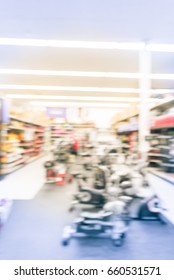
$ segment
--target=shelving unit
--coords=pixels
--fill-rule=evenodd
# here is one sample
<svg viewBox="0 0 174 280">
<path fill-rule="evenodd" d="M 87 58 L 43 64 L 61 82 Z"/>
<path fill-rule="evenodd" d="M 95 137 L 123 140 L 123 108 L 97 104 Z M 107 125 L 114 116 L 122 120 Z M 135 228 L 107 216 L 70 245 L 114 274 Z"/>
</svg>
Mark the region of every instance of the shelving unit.
<svg viewBox="0 0 174 280">
<path fill-rule="evenodd" d="M 122 151 L 125 152 L 135 152 L 137 151 L 138 139 L 137 140 L 138 136 L 138 131 L 136 130 L 134 131 L 125 131 L 119 132 L 118 130 L 117 134 L 119 137 L 121 141 Z"/>
<path fill-rule="evenodd" d="M 150 127 L 150 134 L 146 139 L 150 145 L 148 155 L 149 166 L 157 168 L 169 172 L 174 172 L 174 111 L 170 113 L 167 111 L 174 108 L 174 100 L 172 99 L 157 105 L 151 108 L 150 111 L 153 116 L 151 116 L 151 123 L 149 123 Z M 136 131 L 137 135 L 137 144 L 138 142 L 138 128 L 133 130 L 129 124 L 132 117 L 138 117 L 136 109 L 133 116 L 133 109 L 131 110 L 132 114 L 129 112 L 122 113 L 120 116 L 117 116 L 117 120 L 114 124 L 118 134 L 122 141 L 124 151 L 131 151 L 130 147 L 131 139 L 131 133 Z M 127 120 L 127 124 L 121 124 Z"/>
<path fill-rule="evenodd" d="M 0 172 L 1 176 L 7 175 L 24 166 L 30 162 L 38 158 L 43 155 L 44 151 L 45 137 L 45 127 L 39 124 L 33 123 L 17 118 L 14 116 L 10 116 L 10 122 L 2 125 L 1 131 L 2 137 L 1 145 L 0 162 L 1 167 Z"/>
<path fill-rule="evenodd" d="M 174 170 L 174 114 L 173 110 L 174 106 L 174 100 L 170 100 L 153 108 L 153 112 L 154 110 L 156 112 L 156 116 L 152 119 L 151 127 L 150 146 L 149 155 L 148 153 L 150 166 L 153 166 L 163 170 L 164 171 L 169 172 L 173 172 Z"/>
<path fill-rule="evenodd" d="M 54 148 L 54 145 L 57 145 L 57 142 L 59 139 L 63 140 L 61 139 L 68 140 L 66 139 L 70 140 L 72 137 L 74 133 L 72 129 L 68 129 L 67 125 L 63 124 L 51 124 L 50 126 L 50 130 L 51 146 L 52 148 L 50 149 Z"/>
<path fill-rule="evenodd" d="M 149 166 L 157 168 L 169 172 L 174 172 L 174 112 L 170 112 L 166 111 L 174 108 L 174 100 L 172 99 L 157 105 L 157 106 L 151 108 L 150 111 L 153 116 L 151 116 L 151 123 L 149 123 L 150 127 L 150 134 L 146 139 L 150 145 L 148 155 Z M 127 147 L 124 148 L 125 151 L 131 151 L 129 142 L 131 141 L 129 137 L 131 134 L 129 125 L 121 125 L 121 122 L 125 121 L 129 121 L 129 116 L 127 119 L 125 112 L 123 119 L 119 118 L 117 119 L 118 121 L 116 125 L 118 135 L 122 136 L 123 142 L 122 140 L 123 145 L 127 144 Z M 136 111 L 134 117 L 138 117 Z M 138 128 L 137 130 L 137 139 L 138 137 Z"/>
<path fill-rule="evenodd" d="M 71 123 L 65 124 L 54 124 L 50 125 L 51 130 L 51 134 L 52 144 L 56 139 L 60 138 L 71 139 L 75 134 L 79 134 L 81 130 L 94 128 L 94 124 L 92 123 L 77 124 Z"/>
<path fill-rule="evenodd" d="M 149 166 L 158 168 L 163 170 L 167 172 L 174 172 L 174 127 L 169 129 L 163 128 L 153 131 L 152 129 L 153 134 L 150 135 L 152 136 L 149 136 L 150 149 L 148 154 Z"/>
<path fill-rule="evenodd" d="M 138 120 L 137 120 L 134 115 L 134 119 L 133 121 L 132 117 L 129 119 L 124 118 L 124 120 L 120 120 L 117 124 L 116 132 L 121 142 L 122 150 L 124 152 L 137 152 L 138 146 Z"/>
</svg>

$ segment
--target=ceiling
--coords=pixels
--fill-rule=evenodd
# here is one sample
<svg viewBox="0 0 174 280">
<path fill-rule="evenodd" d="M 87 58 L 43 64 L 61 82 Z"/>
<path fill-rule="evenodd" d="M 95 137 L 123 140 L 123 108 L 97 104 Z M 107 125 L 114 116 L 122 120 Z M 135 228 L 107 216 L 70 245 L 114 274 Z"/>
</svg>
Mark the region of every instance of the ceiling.
<svg viewBox="0 0 174 280">
<path fill-rule="evenodd" d="M 1 37 L 36 38 L 64 40 L 78 40 L 101 41 L 151 41 L 159 43 L 174 43 L 173 28 L 174 24 L 173 9 L 173 0 L 154 0 L 152 1 L 142 0 L 67 0 L 38 0 L 0 0 L 0 31 Z"/>
<path fill-rule="evenodd" d="M 62 1 L 58 0 L 52 0 L 48 1 L 44 0 L 31 1 L 15 0 L 5 0 L 0 2 L 0 38 L 11 38 L 37 39 L 60 40 L 68 40 L 112 42 L 134 42 L 167 43 L 174 44 L 174 30 L 173 32 L 174 20 L 173 14 L 174 2 L 171 0 L 164 1 L 158 0 L 149 1 L 141 0 L 122 0 L 118 1 L 112 0 L 91 0 L 87 1 L 83 0 L 66 0 Z M 100 49 L 74 48 L 39 47 L 33 46 L 20 46 L 0 44 L 0 90 L 2 94 L 20 94 L 22 101 L 26 94 L 37 95 L 39 100 L 41 100 L 41 95 L 52 96 L 72 96 L 68 101 L 74 101 L 73 96 L 80 96 L 76 101 L 83 101 L 79 98 L 83 96 L 104 97 L 136 97 L 140 96 L 133 90 L 129 93 L 123 93 L 119 88 L 127 88 L 138 89 L 139 85 L 139 80 L 135 79 L 99 77 L 84 77 L 52 74 L 46 75 L 20 74 L 4 74 L 2 69 L 43 70 L 52 71 L 107 72 L 132 73 L 137 73 L 139 70 L 139 52 L 133 51 Z M 153 53 L 152 58 L 152 73 L 174 73 L 174 53 Z M 174 89 L 174 80 L 153 80 L 151 86 L 155 89 Z M 110 87 L 112 89 L 117 88 L 117 92 L 111 92 Z M 116 101 L 114 105 L 116 109 L 119 102 L 122 102 Z M 107 105 L 102 100 L 102 107 Z M 52 87 L 61 87 L 61 89 L 56 89 Z M 30 85 L 30 90 L 25 87 Z M 129 103 L 128 98 L 124 103 Z M 113 105 L 113 101 L 109 102 Z"/>
</svg>

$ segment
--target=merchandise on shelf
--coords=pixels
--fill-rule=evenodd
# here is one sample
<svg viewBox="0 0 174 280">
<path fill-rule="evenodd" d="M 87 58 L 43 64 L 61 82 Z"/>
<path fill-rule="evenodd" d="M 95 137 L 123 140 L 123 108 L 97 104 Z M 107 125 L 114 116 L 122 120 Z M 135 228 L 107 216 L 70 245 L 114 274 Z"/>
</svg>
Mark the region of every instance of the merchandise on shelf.
<svg viewBox="0 0 174 280">
<path fill-rule="evenodd" d="M 161 103 L 155 106 L 150 108 L 150 121 L 149 125 L 150 133 L 146 140 L 148 141 L 150 145 L 148 153 L 149 166 L 154 167 L 167 171 L 174 171 L 174 109 L 174 99 L 166 100 Z M 131 112 L 131 114 L 127 113 L 126 111 L 114 120 L 114 124 L 117 128 L 117 134 L 120 138 L 122 143 L 122 147 L 123 151 L 131 151 L 131 147 L 138 147 L 138 126 L 136 127 L 136 119 L 139 113 L 137 110 Z M 130 134 L 134 132 L 136 135 Z M 134 119 L 132 124 L 131 119 Z M 131 143 L 135 143 L 132 146 Z"/>
<path fill-rule="evenodd" d="M 2 131 L 3 136 L 1 142 L 0 167 L 1 165 L 1 175 L 6 175 L 18 169 L 26 164 L 42 155 L 44 151 L 45 138 L 45 127 L 38 124 L 31 123 L 27 121 L 19 119 L 15 117 L 11 116 L 9 123 L 3 126 Z"/>
<path fill-rule="evenodd" d="M 86 136 L 86 134 L 92 132 L 94 128 L 94 124 L 93 123 L 89 123 L 73 124 L 63 123 L 65 124 L 52 124 L 50 125 L 51 129 L 51 133 L 52 145 L 54 145 L 63 140 L 69 141 L 71 142 L 75 138 L 79 141 L 80 145 L 81 146 Z"/>
<path fill-rule="evenodd" d="M 169 108 L 165 109 L 165 107 L 159 107 L 163 110 L 156 112 L 156 115 L 154 115 L 151 124 L 151 133 L 152 133 L 149 137 L 150 148 L 149 151 L 148 155 L 149 163 L 150 166 L 156 167 L 168 172 L 173 172 L 174 170 L 174 115 L 173 108 Z M 173 102 L 171 102 L 171 106 L 173 106 Z M 170 103 L 168 103 L 168 106 L 170 106 Z"/>
<path fill-rule="evenodd" d="M 168 172 L 172 171 L 173 173 L 174 169 L 174 135 L 161 135 L 161 136 L 157 133 L 158 134 L 153 134 L 150 136 L 149 137 L 150 147 L 148 155 L 149 163 L 150 166 L 154 166 L 162 169 Z"/>
<path fill-rule="evenodd" d="M 120 124 L 117 130 L 117 134 L 119 137 L 121 141 L 122 145 L 122 150 L 125 152 L 137 152 L 138 148 L 138 124 L 137 120 L 133 122 L 131 121 L 128 123 L 126 123 Z"/>
</svg>

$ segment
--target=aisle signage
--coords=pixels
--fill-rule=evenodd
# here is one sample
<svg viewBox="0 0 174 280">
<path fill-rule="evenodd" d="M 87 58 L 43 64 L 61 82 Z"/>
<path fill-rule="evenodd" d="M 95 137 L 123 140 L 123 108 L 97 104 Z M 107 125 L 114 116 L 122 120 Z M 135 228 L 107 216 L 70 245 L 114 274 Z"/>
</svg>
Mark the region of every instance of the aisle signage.
<svg viewBox="0 0 174 280">
<path fill-rule="evenodd" d="M 138 130 L 138 123 L 134 123 L 132 124 L 126 124 L 122 125 L 119 127 L 118 128 L 118 132 L 129 132 Z"/>
<path fill-rule="evenodd" d="M 163 128 L 167 127 L 165 128 L 169 127 L 173 127 L 174 125 L 174 114 L 170 115 L 166 115 L 155 118 L 152 122 L 152 128 L 160 128 L 165 127 Z"/>
<path fill-rule="evenodd" d="M 47 114 L 49 117 L 58 118 L 66 118 L 66 108 L 60 107 L 47 107 Z"/>
<path fill-rule="evenodd" d="M 10 122 L 10 118 L 9 115 L 10 117 L 9 110 L 9 104 L 7 100 L 5 99 L 1 99 L 0 102 L 0 122 L 4 123 L 8 123 Z"/>
</svg>

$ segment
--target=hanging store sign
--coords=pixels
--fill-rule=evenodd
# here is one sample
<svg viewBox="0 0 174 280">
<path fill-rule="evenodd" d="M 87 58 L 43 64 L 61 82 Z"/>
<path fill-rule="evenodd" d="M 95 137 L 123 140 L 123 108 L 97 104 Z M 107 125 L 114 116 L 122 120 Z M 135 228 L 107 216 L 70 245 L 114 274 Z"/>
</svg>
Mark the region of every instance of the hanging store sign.
<svg viewBox="0 0 174 280">
<path fill-rule="evenodd" d="M 121 133 L 122 132 L 128 132 L 137 131 L 138 129 L 138 123 L 135 123 L 131 124 L 126 124 L 122 125 L 119 127 L 118 128 L 117 132 Z"/>
<path fill-rule="evenodd" d="M 58 107 L 47 107 L 46 113 L 47 111 L 47 116 L 55 118 L 66 118 L 66 108 Z"/>
<path fill-rule="evenodd" d="M 3 123 L 9 123 L 10 121 L 9 105 L 8 101 L 5 99 L 1 99 L 0 102 L 0 122 Z"/>
</svg>

